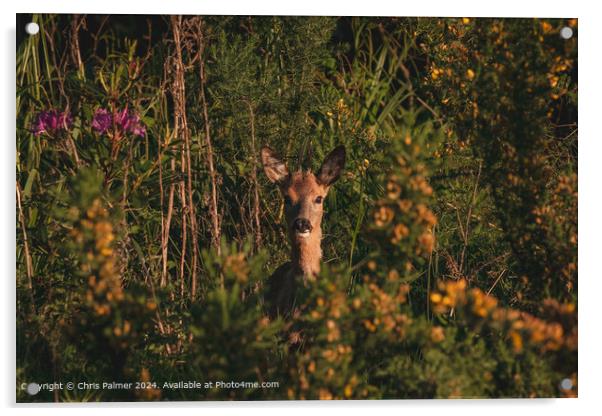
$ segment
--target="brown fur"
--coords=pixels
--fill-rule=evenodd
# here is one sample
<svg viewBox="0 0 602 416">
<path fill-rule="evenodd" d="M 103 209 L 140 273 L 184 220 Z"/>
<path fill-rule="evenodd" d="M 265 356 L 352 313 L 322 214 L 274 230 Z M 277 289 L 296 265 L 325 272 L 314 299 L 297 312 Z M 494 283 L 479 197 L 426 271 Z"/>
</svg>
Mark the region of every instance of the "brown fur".
<svg viewBox="0 0 602 416">
<path fill-rule="evenodd" d="M 291 246 L 290 262 L 285 263 L 276 269 L 268 281 L 269 289 L 270 316 L 287 315 L 294 309 L 296 287 L 301 278 L 303 282 L 318 275 L 322 256 L 321 245 L 322 232 L 321 227 L 323 212 L 323 202 L 331 185 L 337 180 L 345 162 L 345 148 L 339 147 L 329 154 L 317 175 L 310 172 L 304 172 L 300 171 L 290 174 L 286 165 L 274 153 L 271 149 L 264 147 L 261 152 L 262 161 L 266 175 L 271 181 L 277 183 L 285 200 L 285 210 L 288 234 Z M 304 230 L 301 233 L 294 223 L 299 220 L 303 220 L 307 225 L 303 226 Z M 305 227 L 309 228 L 309 233 L 305 232 Z"/>
</svg>

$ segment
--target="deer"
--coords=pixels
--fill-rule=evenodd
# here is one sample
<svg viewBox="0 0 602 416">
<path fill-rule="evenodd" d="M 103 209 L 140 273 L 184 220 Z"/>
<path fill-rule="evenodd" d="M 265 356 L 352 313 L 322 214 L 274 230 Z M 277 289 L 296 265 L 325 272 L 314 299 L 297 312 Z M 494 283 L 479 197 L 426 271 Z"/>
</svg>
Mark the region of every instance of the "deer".
<svg viewBox="0 0 602 416">
<path fill-rule="evenodd" d="M 308 279 L 313 279 L 319 274 L 322 255 L 321 243 L 322 237 L 321 223 L 324 211 L 324 201 L 330 188 L 339 178 L 345 164 L 346 154 L 344 146 L 338 146 L 329 153 L 316 173 L 300 170 L 290 173 L 286 163 L 270 148 L 264 145 L 261 150 L 261 160 L 265 174 L 270 182 L 277 185 L 284 200 L 284 210 L 288 237 L 291 249 L 290 260 L 278 267 L 268 279 L 267 299 L 269 306 L 269 316 L 274 317 L 281 316 L 286 317 L 294 313 L 295 295 L 299 283 L 307 283 Z"/>
</svg>

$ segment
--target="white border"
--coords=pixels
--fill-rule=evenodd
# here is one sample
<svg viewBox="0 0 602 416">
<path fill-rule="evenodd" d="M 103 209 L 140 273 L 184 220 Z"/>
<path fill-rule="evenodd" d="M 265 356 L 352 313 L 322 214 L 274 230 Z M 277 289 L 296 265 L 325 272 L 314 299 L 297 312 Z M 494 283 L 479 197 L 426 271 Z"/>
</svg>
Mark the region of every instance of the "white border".
<svg viewBox="0 0 602 416">
<path fill-rule="evenodd" d="M 147 14 L 208 14 L 225 15 L 229 14 L 248 15 L 316 15 L 347 16 L 352 15 L 373 16 L 441 16 L 486 17 L 576 17 L 578 12 L 586 7 L 574 2 L 553 0 L 543 1 L 506 0 L 502 3 L 492 4 L 480 4 L 479 2 L 466 0 L 456 1 L 433 0 L 426 2 L 402 2 L 378 0 L 365 1 L 341 0 L 306 0 L 298 2 L 291 2 L 272 0 L 234 0 L 212 1 L 203 0 L 135 1 L 106 0 L 93 2 L 66 0 L 55 2 L 24 0 L 15 5 L 19 12 L 54 13 L 104 13 Z"/>
<path fill-rule="evenodd" d="M 205 412 L 231 414 L 249 413 L 253 415 L 278 414 L 302 414 L 334 411 L 364 415 L 371 407 L 380 413 L 425 413 L 476 415 L 508 415 L 520 410 L 547 414 L 591 414 L 600 403 L 598 388 L 600 381 L 600 299 L 602 294 L 600 266 L 597 242 L 602 233 L 599 217 L 601 178 L 600 165 L 601 145 L 600 128 L 601 66 L 599 42 L 602 37 L 600 31 L 600 16 L 595 9 L 595 2 L 506 0 L 502 2 L 455 0 L 435 0 L 418 2 L 382 1 L 307 0 L 291 3 L 281 0 L 194 1 L 172 0 L 167 1 L 149 0 L 140 1 L 104 0 L 91 2 L 67 0 L 54 1 L 4 0 L 2 4 L 1 78 L 4 95 L 0 100 L 0 116 L 2 121 L 0 185 L 3 236 L 0 240 L 0 264 L 4 265 L 1 310 L 4 335 L 0 344 L 1 374 L 0 392 L 1 404 L 8 408 L 8 414 L 37 414 L 43 413 L 72 414 L 83 412 L 106 415 L 108 406 L 112 414 L 129 414 L 135 408 L 142 408 L 145 415 L 164 414 L 172 408 L 179 413 L 195 409 L 194 413 Z M 579 272 L 580 276 L 579 301 L 579 399 L 523 400 L 399 401 L 363 402 L 269 402 L 207 403 L 110 404 L 87 406 L 84 411 L 81 405 L 39 406 L 14 406 L 15 362 L 15 313 L 15 206 L 14 202 L 15 164 L 15 16 L 17 12 L 76 13 L 187 14 L 234 14 L 432 16 L 579 17 L 579 119 L 580 129 L 579 152 Z"/>
</svg>

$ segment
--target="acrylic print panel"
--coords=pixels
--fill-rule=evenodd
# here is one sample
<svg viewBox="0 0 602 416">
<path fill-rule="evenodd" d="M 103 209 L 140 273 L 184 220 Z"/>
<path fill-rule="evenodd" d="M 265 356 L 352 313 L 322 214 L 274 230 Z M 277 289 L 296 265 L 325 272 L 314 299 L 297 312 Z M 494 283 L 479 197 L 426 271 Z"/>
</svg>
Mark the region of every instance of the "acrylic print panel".
<svg viewBox="0 0 602 416">
<path fill-rule="evenodd" d="M 577 19 L 421 18 L 87 15 L 17 15 L 16 75 L 17 397 L 18 402 L 575 397 L 577 393 Z"/>
</svg>

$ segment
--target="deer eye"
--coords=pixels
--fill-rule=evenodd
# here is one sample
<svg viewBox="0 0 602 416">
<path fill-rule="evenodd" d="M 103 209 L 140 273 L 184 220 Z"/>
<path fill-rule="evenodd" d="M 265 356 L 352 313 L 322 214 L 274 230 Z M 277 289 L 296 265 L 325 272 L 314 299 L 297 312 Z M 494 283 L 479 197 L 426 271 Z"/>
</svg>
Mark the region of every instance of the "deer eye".
<svg viewBox="0 0 602 416">
<path fill-rule="evenodd" d="M 322 196 L 318 196 L 318 198 L 317 196 L 314 202 L 317 204 L 321 204 L 323 200 L 323 197 Z"/>
</svg>

